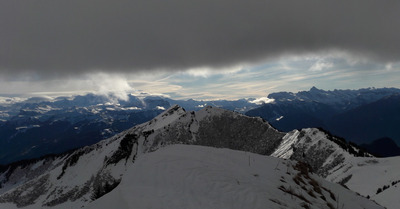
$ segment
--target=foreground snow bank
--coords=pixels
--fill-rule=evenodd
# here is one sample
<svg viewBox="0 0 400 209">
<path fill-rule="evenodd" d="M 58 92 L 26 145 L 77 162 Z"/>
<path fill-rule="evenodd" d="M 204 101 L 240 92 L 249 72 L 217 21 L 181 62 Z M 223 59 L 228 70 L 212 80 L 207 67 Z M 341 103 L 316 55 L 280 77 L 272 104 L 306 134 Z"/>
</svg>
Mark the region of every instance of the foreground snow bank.
<svg viewBox="0 0 400 209">
<path fill-rule="evenodd" d="M 91 203 L 88 207 L 93 209 L 124 208 L 155 208 L 172 209 L 183 208 L 187 209 L 198 208 L 299 208 L 305 207 L 310 208 L 327 208 L 339 206 L 343 208 L 382 208 L 374 203 L 338 185 L 330 183 L 314 175 L 310 177 L 299 175 L 300 172 L 293 168 L 295 163 L 291 161 L 239 151 L 198 146 L 180 145 L 173 145 L 161 149 L 155 152 L 142 155 L 124 176 L 120 185 L 115 189 L 101 198 Z M 298 176 L 297 182 L 293 180 Z"/>
</svg>

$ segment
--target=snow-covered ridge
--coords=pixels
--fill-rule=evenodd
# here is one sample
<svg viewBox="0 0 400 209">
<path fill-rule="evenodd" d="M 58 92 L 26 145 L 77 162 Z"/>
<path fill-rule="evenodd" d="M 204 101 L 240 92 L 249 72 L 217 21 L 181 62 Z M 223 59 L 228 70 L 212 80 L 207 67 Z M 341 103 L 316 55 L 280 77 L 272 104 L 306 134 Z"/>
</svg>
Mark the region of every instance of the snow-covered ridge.
<svg viewBox="0 0 400 209">
<path fill-rule="evenodd" d="M 283 138 L 282 142 L 271 156 L 287 159 L 292 159 L 308 163 L 316 173 L 324 177 L 325 177 L 334 171 L 338 165 L 342 167 L 350 163 L 351 160 L 355 157 L 373 157 L 368 153 L 366 153 L 338 138 L 337 138 L 322 130 L 314 128 L 306 128 L 308 129 L 295 130 L 286 134 Z"/>
<path fill-rule="evenodd" d="M 400 203 L 398 196 L 400 193 L 399 185 L 400 181 L 400 157 L 384 158 L 376 158 L 349 144 L 345 143 L 339 139 L 323 131 L 313 128 L 307 128 L 309 129 L 295 130 L 286 134 L 283 138 L 282 142 L 271 156 L 305 162 L 310 165 L 313 171 L 327 180 L 336 183 L 341 184 L 358 193 L 375 201 L 389 209 L 396 209 Z"/>
<path fill-rule="evenodd" d="M 118 187 L 137 160 L 148 153 L 156 151 L 168 145 L 179 144 L 199 145 L 237 150 L 279 157 L 292 160 L 304 161 L 309 164 L 314 172 L 334 182 L 339 182 L 331 176 L 341 176 L 336 172 L 343 168 L 348 167 L 354 162 L 355 156 L 349 153 L 350 149 L 328 138 L 332 137 L 319 129 L 305 129 L 285 134 L 276 130 L 260 118 L 253 118 L 219 108 L 208 106 L 197 112 L 187 112 L 181 107 L 176 105 L 171 107 L 149 122 L 136 126 L 113 137 L 102 141 L 94 145 L 79 149 L 69 154 L 51 158 L 25 165 L 0 173 L 0 180 L 2 187 L 0 198 L 0 209 L 5 205 L 9 208 L 19 207 L 38 208 L 53 206 L 60 208 L 79 208 L 99 198 Z M 295 185 L 289 184 L 278 190 L 288 193 Z M 307 190 L 297 190 L 296 194 Z M 301 184 L 295 184 L 301 189 Z M 375 158 L 361 158 L 370 160 Z M 285 203 L 285 201 L 278 200 L 278 202 Z"/>
<path fill-rule="evenodd" d="M 0 164 L 6 164 L 22 160 L 37 158 L 44 155 L 55 153 L 61 153 L 76 148 L 94 144 L 99 141 L 110 137 L 124 130 L 152 119 L 163 111 L 169 108 L 173 104 L 178 104 L 188 110 L 199 110 L 207 104 L 241 112 L 247 111 L 258 106 L 257 104 L 250 103 L 251 99 L 209 101 L 181 100 L 176 100 L 161 96 L 142 94 L 137 95 L 129 94 L 122 100 L 117 96 L 112 94 L 104 95 L 98 95 L 90 93 L 85 95 L 78 95 L 65 97 L 49 98 L 44 98 L 40 97 L 25 99 L 11 98 L 0 98 L 0 131 L 2 133 L 2 146 L 0 146 Z M 54 130 L 59 129 L 56 134 L 46 130 Z M 32 129 L 33 125 L 41 125 Z"/>
<path fill-rule="evenodd" d="M 237 113 L 213 107 L 206 107 L 198 112 L 187 112 L 179 106 L 172 106 L 157 117 L 146 123 L 134 127 L 120 134 L 91 146 L 79 149 L 69 154 L 51 158 L 18 167 L 11 170 L 6 170 L 0 174 L 3 194 L 0 195 L 0 203 L 14 204 L 18 207 L 40 208 L 44 206 L 55 206 L 62 205 L 62 208 L 68 208 L 68 202 L 75 202 L 73 208 L 84 206 L 89 202 L 100 197 L 119 184 L 127 169 L 136 159 L 144 153 L 155 151 L 169 144 L 194 144 L 221 147 L 226 147 L 264 154 L 270 154 L 280 142 L 283 134 L 274 129 L 261 119 L 248 117 Z"/>
</svg>

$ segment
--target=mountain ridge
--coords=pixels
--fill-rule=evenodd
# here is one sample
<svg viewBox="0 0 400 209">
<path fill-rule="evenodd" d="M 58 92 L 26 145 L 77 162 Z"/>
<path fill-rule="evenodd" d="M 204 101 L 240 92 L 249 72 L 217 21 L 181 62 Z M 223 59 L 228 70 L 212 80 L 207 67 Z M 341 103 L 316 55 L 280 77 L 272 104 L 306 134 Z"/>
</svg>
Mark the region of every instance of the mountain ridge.
<svg viewBox="0 0 400 209">
<path fill-rule="evenodd" d="M 343 90 L 325 91 L 314 87 L 307 91 L 301 91 L 297 93 L 285 92 L 272 93 L 267 97 L 275 101 L 253 109 L 244 114 L 251 116 L 259 116 L 270 122 L 276 128 L 283 131 L 290 131 L 294 129 L 321 127 L 337 135 L 357 144 L 368 143 L 375 139 L 387 136 L 393 138 L 397 144 L 400 144 L 400 137 L 394 124 L 398 124 L 400 120 L 399 106 L 400 102 L 399 97 L 400 90 L 395 88 L 373 88 L 354 90 Z"/>
<path fill-rule="evenodd" d="M 150 96 L 146 94 L 135 96 L 131 94 L 127 95 L 127 100 L 118 99 L 115 95 L 100 95 L 90 94 L 71 97 L 60 97 L 55 99 L 43 98 L 33 98 L 23 101 L 16 99 L 8 99 L 0 98 L 3 101 L 0 106 L 0 164 L 5 164 L 25 159 L 36 158 L 44 155 L 61 153 L 68 150 L 93 144 L 99 141 L 110 137 L 133 126 L 150 120 L 172 105 L 176 103 L 188 110 L 199 110 L 208 105 L 236 111 L 252 116 L 261 116 L 280 131 L 288 132 L 297 129 L 316 127 L 321 127 L 337 135 L 359 144 L 366 143 L 381 137 L 389 136 L 399 144 L 396 129 L 386 123 L 381 132 L 370 127 L 365 131 L 372 132 L 361 136 L 356 136 L 347 133 L 346 126 L 358 124 L 353 121 L 348 122 L 341 120 L 331 123 L 333 117 L 340 113 L 351 111 L 354 106 L 370 102 L 377 99 L 400 91 L 394 88 L 385 88 L 377 89 L 373 88 L 354 90 L 341 90 L 325 91 L 315 87 L 307 91 L 301 91 L 297 93 L 284 92 L 272 93 L 268 96 L 276 99 L 269 99 L 264 106 L 259 107 L 263 100 L 243 99 L 232 101 L 220 100 L 212 101 L 178 100 L 157 96 Z M 372 115 L 364 111 L 363 116 Z M 340 125 L 346 124 L 344 130 Z M 325 101 L 334 106 L 323 103 Z M 396 103 L 392 103 L 396 109 Z M 360 134 L 360 131 L 352 131 Z M 333 100 L 329 100 L 333 96 Z"/>
<path fill-rule="evenodd" d="M 216 106 L 225 107 L 232 110 L 241 111 L 245 111 L 258 105 L 246 100 L 229 101 L 223 100 L 214 101 L 174 100 L 166 97 L 145 95 L 135 96 L 131 94 L 126 95 L 126 100 L 119 98 L 112 94 L 106 95 L 87 94 L 85 95 L 78 95 L 71 97 L 60 97 L 52 99 L 48 98 L 31 98 L 23 101 L 16 99 L 8 101 L 7 99 L 0 103 L 0 164 L 5 164 L 25 159 L 36 158 L 44 155 L 61 153 L 68 150 L 93 144 L 99 141 L 110 137 L 122 131 L 150 120 L 167 109 L 173 104 L 178 103 L 190 110 L 199 110 L 208 104 L 212 104 Z"/>
<path fill-rule="evenodd" d="M 178 106 L 173 106 L 162 114 L 147 123 L 137 126 L 113 137 L 107 140 L 102 141 L 97 144 L 79 149 L 69 154 L 54 158 L 48 158 L 30 165 L 19 166 L 9 173 L 5 172 L 1 174 L 0 182 L 2 182 L 2 188 L 3 192 L 8 191 L 0 196 L 0 202 L 13 202 L 22 207 L 32 204 L 32 201 L 42 201 L 45 206 L 54 206 L 69 201 L 90 201 L 94 191 L 100 191 L 100 193 L 104 193 L 106 189 L 98 185 L 113 185 L 118 184 L 123 173 L 125 165 L 134 162 L 137 154 L 155 151 L 160 147 L 175 143 L 190 143 L 194 144 L 207 143 L 216 143 L 216 146 L 220 146 L 217 141 L 207 140 L 201 137 L 210 135 L 203 126 L 209 125 L 210 115 L 217 117 L 223 114 L 227 114 L 233 117 L 238 117 L 246 122 L 251 121 L 257 124 L 264 124 L 265 128 L 264 132 L 269 134 L 268 130 L 270 127 L 260 119 L 256 119 L 245 116 L 239 116 L 235 113 L 211 107 L 205 108 L 195 116 L 194 112 L 188 113 Z M 259 147 L 246 147 L 243 149 L 249 151 L 268 152 L 272 152 L 271 148 L 261 146 Z M 185 123 L 190 121 L 194 124 L 192 129 L 193 131 L 197 129 L 200 137 L 191 142 L 194 138 L 189 131 L 190 127 Z M 282 134 L 271 129 L 272 133 L 271 137 L 278 141 Z M 79 181 L 74 183 L 66 180 L 71 178 L 71 176 L 79 176 Z M 234 143 L 228 146 L 244 146 L 244 144 L 236 144 Z M 187 131 L 176 132 L 173 130 L 185 130 Z M 253 131 L 260 130 L 257 126 Z M 36 172 L 36 178 L 32 178 L 35 172 Z M 195 127 L 198 121 L 199 127 Z M 89 167 L 89 159 L 92 159 Z M 50 191 L 58 191 L 56 194 Z M 27 190 L 31 192 L 21 192 Z M 39 185 L 45 185 L 40 188 Z M 49 169 L 51 171 L 46 174 Z M 179 137 L 177 133 L 181 134 Z"/>
<path fill-rule="evenodd" d="M 317 129 L 306 129 L 283 133 L 276 130 L 261 118 L 249 117 L 238 113 L 209 106 L 197 112 L 187 112 L 176 104 L 147 123 L 143 123 L 99 143 L 79 149 L 69 154 L 58 157 L 44 159 L 31 164 L 17 167 L 10 173 L 0 173 L 0 181 L 2 185 L 0 203 L 15 204 L 19 207 L 34 205 L 38 207 L 47 206 L 64 206 L 73 202 L 83 206 L 117 188 L 126 172 L 126 168 L 134 164 L 139 157 L 158 150 L 163 147 L 175 144 L 199 145 L 220 148 L 226 148 L 265 155 L 273 155 L 291 160 L 307 162 L 311 167 L 313 172 L 335 183 L 341 183 L 342 173 L 338 174 L 337 171 L 344 168 L 354 168 L 352 163 L 358 154 L 350 154 L 349 149 L 356 149 L 350 145 L 343 146 L 332 136 Z M 286 156 L 278 156 L 278 153 L 291 153 Z M 369 194 L 373 191 L 368 190 L 365 194 Z M 364 160 L 375 158 L 368 157 Z M 369 156 L 365 152 L 363 156 Z"/>
</svg>

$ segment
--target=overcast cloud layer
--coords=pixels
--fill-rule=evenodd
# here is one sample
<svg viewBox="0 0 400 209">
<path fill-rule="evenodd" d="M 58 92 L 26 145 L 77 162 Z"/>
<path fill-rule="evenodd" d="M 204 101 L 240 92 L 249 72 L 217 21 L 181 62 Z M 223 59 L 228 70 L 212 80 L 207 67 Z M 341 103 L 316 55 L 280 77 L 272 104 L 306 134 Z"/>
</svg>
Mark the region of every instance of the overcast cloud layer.
<svg viewBox="0 0 400 209">
<path fill-rule="evenodd" d="M 59 75 L 85 73 L 93 71 L 128 72 L 155 70 L 181 70 L 204 66 L 216 68 L 259 61 L 289 53 L 299 53 L 331 49 L 344 50 L 356 55 L 371 57 L 383 62 L 400 60 L 400 1 L 323 1 L 319 0 L 295 1 L 278 1 L 256 0 L 237 1 L 231 0 L 209 1 L 179 0 L 157 1 L 150 0 L 142 1 L 78 0 L 53 1 L 33 0 L 26 1 L 2 0 L 0 4 L 0 72 L 7 74 L 26 72 L 33 72 L 42 75 Z"/>
</svg>

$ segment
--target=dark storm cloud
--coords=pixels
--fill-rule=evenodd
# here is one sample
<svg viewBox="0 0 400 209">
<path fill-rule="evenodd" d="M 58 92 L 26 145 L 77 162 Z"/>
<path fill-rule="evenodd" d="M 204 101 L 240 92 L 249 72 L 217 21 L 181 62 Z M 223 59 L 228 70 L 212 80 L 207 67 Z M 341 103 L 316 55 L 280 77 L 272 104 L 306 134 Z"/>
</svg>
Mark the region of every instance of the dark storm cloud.
<svg viewBox="0 0 400 209">
<path fill-rule="evenodd" d="M 0 68 L 2 73 L 33 71 L 45 74 L 65 72 L 74 73 L 97 69 L 113 71 L 130 71 L 160 69 L 182 69 L 199 66 L 218 66 L 229 65 L 241 62 L 250 62 L 291 52 L 298 53 L 334 48 L 370 56 L 385 61 L 400 60 L 400 1 L 370 1 L 366 0 L 352 1 L 289 1 L 279 0 L 275 1 L 257 0 L 235 1 L 231 0 L 209 1 L 205 0 L 127 1 L 99 0 L 31 0 L 27 1 L 9 0 L 1 0 L 0 5 Z"/>
</svg>

